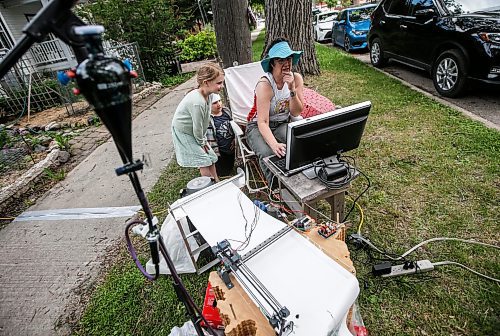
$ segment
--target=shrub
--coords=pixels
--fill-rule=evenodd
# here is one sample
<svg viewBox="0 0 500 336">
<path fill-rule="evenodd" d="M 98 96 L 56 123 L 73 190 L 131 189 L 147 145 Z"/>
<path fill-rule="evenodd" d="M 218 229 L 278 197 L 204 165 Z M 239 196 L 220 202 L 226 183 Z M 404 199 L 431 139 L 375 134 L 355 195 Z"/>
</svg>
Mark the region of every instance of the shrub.
<svg viewBox="0 0 500 336">
<path fill-rule="evenodd" d="M 197 34 L 188 36 L 185 40 L 180 43 L 181 51 L 180 57 L 181 61 L 196 61 L 206 59 L 214 56 L 217 50 L 215 33 L 212 29 L 208 28 L 201 31 Z"/>
</svg>

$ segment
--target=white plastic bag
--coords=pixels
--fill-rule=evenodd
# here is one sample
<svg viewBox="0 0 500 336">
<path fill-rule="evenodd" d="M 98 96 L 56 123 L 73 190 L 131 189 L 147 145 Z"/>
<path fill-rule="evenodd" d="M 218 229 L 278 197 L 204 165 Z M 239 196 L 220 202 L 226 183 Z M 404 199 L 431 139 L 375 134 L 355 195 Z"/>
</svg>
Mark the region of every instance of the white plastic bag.
<svg viewBox="0 0 500 336">
<path fill-rule="evenodd" d="M 167 251 L 175 266 L 176 270 L 179 274 L 184 273 L 194 273 L 196 271 L 177 224 L 173 217 L 169 213 L 162 226 L 160 232 L 166 247 Z M 170 271 L 162 255 L 160 261 L 160 274 L 170 274 Z M 199 246 L 194 237 L 192 236 L 187 239 L 190 245 L 191 251 L 196 250 Z M 180 221 L 186 235 L 189 233 L 189 228 L 186 217 L 179 220 Z M 155 270 L 151 258 L 146 265 L 146 271 L 151 274 L 154 274 Z M 193 257 L 197 260 L 199 253 Z"/>
<path fill-rule="evenodd" d="M 170 334 L 168 335 L 171 336 L 198 336 L 198 335 L 191 321 L 188 321 L 184 323 L 184 324 L 181 328 L 177 327 L 177 326 L 172 329 Z M 204 335 L 209 335 L 208 333 L 204 331 Z"/>
</svg>

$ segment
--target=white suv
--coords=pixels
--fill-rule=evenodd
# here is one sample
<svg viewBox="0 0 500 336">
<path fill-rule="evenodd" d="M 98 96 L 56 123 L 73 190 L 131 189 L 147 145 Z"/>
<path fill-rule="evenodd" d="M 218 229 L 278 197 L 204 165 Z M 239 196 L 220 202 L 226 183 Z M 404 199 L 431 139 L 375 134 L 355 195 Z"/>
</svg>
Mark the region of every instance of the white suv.
<svg viewBox="0 0 500 336">
<path fill-rule="evenodd" d="M 315 41 L 322 42 L 320 41 L 330 40 L 332 35 L 332 24 L 333 20 L 337 17 L 339 11 L 330 11 L 326 12 L 322 12 L 315 15 L 313 20 L 314 36 Z"/>
</svg>

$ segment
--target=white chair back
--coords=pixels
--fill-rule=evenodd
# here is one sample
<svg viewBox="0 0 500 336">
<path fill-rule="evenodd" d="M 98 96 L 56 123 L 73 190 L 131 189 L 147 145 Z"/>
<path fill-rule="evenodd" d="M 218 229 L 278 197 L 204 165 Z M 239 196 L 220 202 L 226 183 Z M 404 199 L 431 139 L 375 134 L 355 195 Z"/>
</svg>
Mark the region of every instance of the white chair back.
<svg viewBox="0 0 500 336">
<path fill-rule="evenodd" d="M 227 68 L 224 70 L 225 74 L 225 86 L 227 91 L 230 108 L 232 112 L 233 120 L 240 125 L 247 125 L 247 117 L 253 105 L 255 87 L 258 81 L 264 74 L 260 62 L 255 62 L 253 63 L 245 64 Z"/>
</svg>

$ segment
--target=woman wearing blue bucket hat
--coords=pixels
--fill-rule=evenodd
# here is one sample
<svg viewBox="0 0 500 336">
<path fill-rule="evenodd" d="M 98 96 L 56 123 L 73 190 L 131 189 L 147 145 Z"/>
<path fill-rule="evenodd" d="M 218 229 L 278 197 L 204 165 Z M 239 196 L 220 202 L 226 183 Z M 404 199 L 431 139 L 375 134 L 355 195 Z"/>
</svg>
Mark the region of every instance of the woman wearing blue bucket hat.
<svg viewBox="0 0 500 336">
<path fill-rule="evenodd" d="M 248 124 L 246 129 L 247 141 L 252 150 L 258 155 L 260 166 L 270 187 L 273 175 L 263 163 L 263 158 L 273 155 L 283 157 L 286 153 L 286 130 L 287 124 L 291 118 L 300 116 L 304 105 L 303 94 L 303 77 L 298 73 L 292 72 L 292 66 L 297 64 L 303 51 L 295 51 L 291 49 L 287 40 L 283 38 L 272 41 L 265 58 L 260 62 L 265 73 L 258 82 L 255 89 L 254 104 L 247 118 Z"/>
</svg>

